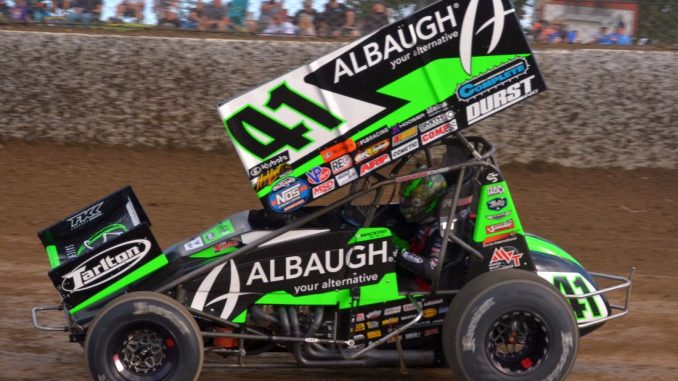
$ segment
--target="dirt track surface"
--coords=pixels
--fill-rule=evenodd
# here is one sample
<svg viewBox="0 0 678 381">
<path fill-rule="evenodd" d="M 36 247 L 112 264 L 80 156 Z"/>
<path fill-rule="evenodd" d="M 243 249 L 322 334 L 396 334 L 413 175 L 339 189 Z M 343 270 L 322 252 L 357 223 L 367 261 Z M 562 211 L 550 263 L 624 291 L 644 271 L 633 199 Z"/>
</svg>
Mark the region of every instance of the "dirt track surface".
<svg viewBox="0 0 678 381">
<path fill-rule="evenodd" d="M 46 274 L 49 264 L 35 232 L 126 184 L 131 184 L 152 221 L 155 236 L 164 247 L 195 234 L 235 211 L 258 207 L 258 202 L 246 182 L 245 174 L 233 153 L 208 153 L 188 151 L 98 147 L 75 147 L 9 142 L 0 147 L 0 351 L 0 380 L 87 380 L 82 349 L 77 345 L 68 343 L 66 334 L 36 332 L 30 324 L 30 307 L 42 304 L 57 304 L 59 299 Z M 678 286 L 674 276 L 678 263 L 678 239 L 675 232 L 678 225 L 678 170 L 582 170 L 538 165 L 504 167 L 524 226 L 530 231 L 558 243 L 580 260 L 591 271 L 625 274 L 631 266 L 637 266 L 630 316 L 612 322 L 581 340 L 577 362 L 569 380 L 678 380 Z M 377 379 L 416 380 L 453 380 L 448 369 L 413 370 L 409 376 L 401 376 L 397 369 L 351 370 L 228 370 L 206 369 L 200 380 L 252 380 L 256 379 L 335 380 Z"/>
</svg>

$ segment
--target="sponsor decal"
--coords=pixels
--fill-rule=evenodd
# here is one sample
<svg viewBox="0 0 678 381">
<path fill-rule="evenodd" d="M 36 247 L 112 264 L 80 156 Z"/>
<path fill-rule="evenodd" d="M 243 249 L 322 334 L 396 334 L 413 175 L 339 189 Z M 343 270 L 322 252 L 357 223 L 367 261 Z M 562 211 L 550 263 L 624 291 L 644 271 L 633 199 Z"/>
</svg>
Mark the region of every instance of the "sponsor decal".
<svg viewBox="0 0 678 381">
<path fill-rule="evenodd" d="M 487 219 L 492 220 L 499 220 L 507 217 L 513 212 L 509 211 L 508 211 L 503 213 L 491 215 L 486 215 Z"/>
<path fill-rule="evenodd" d="M 377 321 L 369 321 L 366 323 L 367 329 L 374 329 L 378 327 L 379 326 L 379 322 Z"/>
<path fill-rule="evenodd" d="M 487 194 L 488 196 L 492 196 L 500 194 L 503 194 L 505 191 L 504 187 L 500 185 L 496 185 L 494 186 L 489 186 L 487 189 Z"/>
<path fill-rule="evenodd" d="M 392 315 L 397 314 L 401 312 L 401 306 L 393 306 L 395 307 L 390 307 L 385 309 L 384 311 L 384 315 Z"/>
<path fill-rule="evenodd" d="M 440 332 L 440 328 L 438 327 L 436 327 L 434 328 L 425 329 L 424 331 L 423 334 L 424 337 L 439 334 Z"/>
<path fill-rule="evenodd" d="M 334 179 L 332 179 L 328 181 L 317 186 L 312 189 L 313 197 L 315 199 L 334 190 L 336 188 Z"/>
<path fill-rule="evenodd" d="M 336 175 L 336 180 L 339 186 L 342 186 L 351 182 L 359 178 L 358 174 L 355 168 L 350 168 L 349 170 Z"/>
<path fill-rule="evenodd" d="M 503 197 L 499 197 L 501 198 L 496 198 L 491 200 L 487 202 L 487 207 L 491 210 L 495 211 L 499 211 L 506 207 L 507 203 L 507 199 Z"/>
<path fill-rule="evenodd" d="M 483 242 L 483 247 L 494 246 L 507 243 L 516 241 L 517 239 L 516 235 L 512 233 L 507 234 L 494 237 L 493 241 L 487 242 Z"/>
<path fill-rule="evenodd" d="M 381 317 L 382 311 L 380 310 L 375 310 L 366 314 L 366 318 L 369 319 L 375 319 Z"/>
<path fill-rule="evenodd" d="M 319 185 L 325 181 L 331 176 L 331 172 L 329 168 L 320 166 L 317 166 L 308 171 L 306 174 L 308 182 L 313 185 Z"/>
<path fill-rule="evenodd" d="M 424 307 L 433 306 L 438 305 L 443 303 L 445 301 L 441 298 L 437 298 L 439 299 L 434 299 L 426 302 L 424 303 Z"/>
<path fill-rule="evenodd" d="M 360 313 L 356 314 L 356 320 L 357 322 L 361 322 L 365 320 L 365 314 L 363 313 Z"/>
<path fill-rule="evenodd" d="M 459 86 L 457 93 L 458 98 L 463 101 L 467 101 L 480 95 L 483 93 L 499 87 L 500 85 L 514 80 L 519 76 L 527 72 L 528 64 L 524 58 L 518 58 L 487 72 Z"/>
<path fill-rule="evenodd" d="M 426 319 L 430 319 L 434 317 L 438 314 L 438 312 L 436 308 L 426 308 L 423 312 L 423 318 Z"/>
<path fill-rule="evenodd" d="M 257 180 L 255 184 L 255 191 L 258 191 L 269 185 L 273 183 L 278 179 L 288 174 L 292 171 L 292 167 L 288 164 L 284 163 L 267 170 L 257 177 Z"/>
<path fill-rule="evenodd" d="M 495 183 L 499 181 L 499 174 L 496 172 L 490 172 L 486 175 L 486 179 L 488 182 Z"/>
<path fill-rule="evenodd" d="M 321 156 L 326 164 L 344 155 L 356 150 L 356 146 L 354 141 L 350 138 L 345 141 L 334 145 L 326 149 L 321 151 Z"/>
<path fill-rule="evenodd" d="M 94 220 L 103 215 L 103 212 L 100 211 L 101 206 L 103 205 L 103 201 L 90 207 L 67 219 L 70 223 L 71 230 L 74 230 Z"/>
<path fill-rule="evenodd" d="M 506 221 L 498 224 L 486 226 L 486 233 L 488 234 L 492 234 L 500 231 L 509 230 L 514 228 L 514 223 L 512 219 L 510 219 Z"/>
<path fill-rule="evenodd" d="M 507 246 L 502 246 L 494 249 L 489 265 L 489 270 L 496 270 L 502 268 L 514 268 L 520 266 L 520 260 L 524 254 L 518 251 L 515 247 Z"/>
<path fill-rule="evenodd" d="M 357 147 L 362 147 L 368 144 L 384 135 L 386 135 L 389 131 L 390 130 L 386 127 L 383 128 L 372 133 L 363 138 L 359 139 L 356 143 Z"/>
<path fill-rule="evenodd" d="M 352 269 L 357 269 L 389 262 L 388 246 L 387 241 L 373 241 L 366 245 L 355 245 L 348 249 L 328 250 L 322 253 L 313 252 L 311 255 L 299 256 L 294 255 L 269 259 L 269 260 L 254 262 L 246 283 L 247 287 L 256 282 L 264 284 L 272 283 L 316 275 L 321 275 L 327 278 L 331 274 Z M 376 274 L 370 275 L 361 275 L 357 277 L 361 283 L 368 281 L 374 281 L 378 279 Z M 381 309 L 366 315 L 369 320 L 380 316 Z M 328 278 L 328 287 L 321 287 L 324 289 L 341 282 Z M 370 314 L 380 313 L 375 316 Z"/>
<path fill-rule="evenodd" d="M 426 145 L 447 135 L 452 132 L 457 130 L 457 124 L 455 119 L 449 123 L 446 123 L 437 127 L 436 128 L 421 135 L 422 144 Z"/>
<path fill-rule="evenodd" d="M 399 318 L 397 317 L 392 317 L 381 321 L 382 326 L 394 325 L 398 324 L 399 320 Z"/>
<path fill-rule="evenodd" d="M 428 131 L 435 127 L 447 122 L 453 120 L 455 115 L 453 111 L 448 111 L 448 112 L 438 115 L 418 125 L 418 128 L 421 133 Z"/>
<path fill-rule="evenodd" d="M 406 312 L 410 312 L 416 310 L 416 308 L 411 304 L 407 304 L 403 305 L 403 311 Z M 417 302 L 417 303 L 421 308 L 422 304 L 421 302 Z"/>
<path fill-rule="evenodd" d="M 97 247 L 124 234 L 128 230 L 126 226 L 121 224 L 111 224 L 106 227 L 84 241 L 76 252 L 75 249 L 75 245 L 70 245 L 66 247 L 67 256 L 76 256 L 80 255 L 87 250 L 93 250 Z"/>
<path fill-rule="evenodd" d="M 382 333 L 381 334 L 381 330 L 376 330 L 372 331 L 368 331 L 367 334 L 367 338 L 369 339 L 373 339 L 381 337 Z"/>
<path fill-rule="evenodd" d="M 204 243 L 201 236 L 199 236 L 184 244 L 184 248 L 186 251 L 190 251 L 198 249 L 204 246 Z"/>
<path fill-rule="evenodd" d="M 363 323 L 357 323 L 359 324 L 355 324 L 353 331 L 356 332 L 360 332 L 365 330 L 365 324 Z"/>
<path fill-rule="evenodd" d="M 402 258 L 412 263 L 419 264 L 423 263 L 423 259 L 419 256 L 406 251 L 405 250 L 402 254 Z"/>
<path fill-rule="evenodd" d="M 438 313 L 442 315 L 446 313 L 447 312 L 449 307 L 445 306 L 446 307 L 441 307 L 438 309 Z"/>
<path fill-rule="evenodd" d="M 356 341 L 360 341 L 365 339 L 365 336 L 363 334 L 360 334 L 356 335 L 352 338 Z"/>
<path fill-rule="evenodd" d="M 118 244 L 99 253 L 81 264 L 70 272 L 64 275 L 61 287 L 64 291 L 76 292 L 86 290 L 100 285 L 110 281 L 124 274 L 132 268 L 149 253 L 152 245 L 148 239 L 136 239 Z"/>
<path fill-rule="evenodd" d="M 396 147 L 405 142 L 417 136 L 417 129 L 416 127 L 412 127 L 408 129 L 393 136 L 392 141 L 392 147 Z"/>
<path fill-rule="evenodd" d="M 397 133 L 401 131 L 401 130 L 425 117 L 425 113 L 421 113 L 416 115 L 405 121 L 401 123 L 395 128 L 394 129 L 394 133 Z"/>
<path fill-rule="evenodd" d="M 419 141 L 415 139 L 404 145 L 400 147 L 396 148 L 391 151 L 391 156 L 394 160 L 405 155 L 406 154 L 415 150 L 420 147 L 419 146 Z"/>
<path fill-rule="evenodd" d="M 440 103 L 432 106 L 431 106 L 426 109 L 426 114 L 430 116 L 440 111 L 443 111 L 448 109 L 449 107 L 447 101 L 444 101 Z"/>
<path fill-rule="evenodd" d="M 371 42 L 363 45 L 361 49 L 355 49 L 349 53 L 347 62 L 344 54 L 334 61 L 334 84 L 339 83 L 342 79 L 351 77 L 385 61 L 391 61 L 391 69 L 395 68 L 396 62 L 392 55 L 403 52 L 403 47 L 409 48 L 417 46 L 417 54 L 424 54 L 427 49 L 419 45 L 426 41 L 439 38 L 446 42 L 450 40 L 452 36 L 448 31 L 457 28 L 457 19 L 452 5 L 448 5 L 444 10 L 434 12 L 434 14 L 420 17 L 403 26 L 399 33 L 386 34 L 383 40 Z M 458 32 L 453 32 L 455 38 Z"/>
<path fill-rule="evenodd" d="M 239 246 L 240 242 L 236 240 L 227 240 L 229 241 L 224 241 L 220 242 L 215 245 L 214 244 L 214 249 L 215 253 L 218 253 L 225 250 L 229 248 Z"/>
<path fill-rule="evenodd" d="M 330 162 L 330 166 L 333 174 L 336 175 L 343 172 L 348 169 L 352 167 L 353 163 L 351 156 L 347 154 L 340 157 Z"/>
<path fill-rule="evenodd" d="M 259 176 L 266 171 L 269 171 L 281 165 L 289 162 L 290 158 L 289 151 L 285 151 L 269 159 L 265 162 L 263 162 L 253 167 L 248 170 L 249 178 L 252 179 Z"/>
<path fill-rule="evenodd" d="M 417 331 L 418 332 L 410 332 L 405 334 L 404 338 L 407 340 L 416 339 L 421 337 L 421 332 Z"/>
<path fill-rule="evenodd" d="M 486 55 L 492 53 L 497 46 L 503 34 L 503 30 L 505 23 L 505 17 L 514 12 L 514 9 L 505 10 L 502 1 L 496 0 L 492 2 L 493 6 L 493 16 L 488 20 L 481 22 L 481 26 L 476 30 L 475 26 L 476 22 L 479 0 L 471 0 L 465 12 L 459 37 L 459 51 L 461 64 L 465 72 L 470 75 L 472 71 L 473 37 L 492 24 L 492 37 Z"/>
<path fill-rule="evenodd" d="M 276 191 L 280 189 L 284 188 L 290 185 L 295 181 L 296 181 L 296 178 L 292 177 L 286 177 L 281 179 L 274 184 L 271 189 L 272 191 Z"/>
<path fill-rule="evenodd" d="M 274 192 L 271 192 L 268 197 L 268 204 L 272 210 L 278 213 L 285 213 L 290 212 L 299 208 L 306 204 L 310 197 L 310 192 L 309 185 L 304 181 L 300 179 L 296 179 L 291 184 Z"/>
<path fill-rule="evenodd" d="M 353 159 L 357 163 L 359 163 L 375 156 L 383 152 L 389 148 L 390 144 L 389 139 L 385 139 L 369 147 L 362 151 L 357 152 Z"/>
<path fill-rule="evenodd" d="M 387 153 L 377 158 L 364 164 L 360 168 L 360 176 L 363 176 L 368 173 L 390 162 L 390 157 Z"/>
<path fill-rule="evenodd" d="M 479 101 L 469 104 L 466 108 L 467 118 L 469 126 L 495 113 L 511 106 L 538 93 L 538 89 L 532 89 L 531 81 L 536 77 L 532 75 L 518 82 L 478 100 Z"/>
<path fill-rule="evenodd" d="M 413 319 L 418 315 L 416 314 L 408 314 L 410 315 L 405 315 L 400 317 L 401 321 L 409 320 Z"/>
</svg>

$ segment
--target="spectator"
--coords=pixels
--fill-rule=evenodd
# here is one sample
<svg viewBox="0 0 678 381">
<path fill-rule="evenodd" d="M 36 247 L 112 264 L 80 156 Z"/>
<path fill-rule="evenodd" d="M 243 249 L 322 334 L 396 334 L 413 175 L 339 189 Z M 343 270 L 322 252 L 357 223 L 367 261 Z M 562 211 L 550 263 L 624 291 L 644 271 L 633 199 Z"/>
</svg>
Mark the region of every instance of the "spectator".
<svg viewBox="0 0 678 381">
<path fill-rule="evenodd" d="M 10 9 L 11 19 L 16 22 L 29 22 L 31 14 L 30 9 L 27 3 L 27 0 L 16 0 L 14 7 Z"/>
<path fill-rule="evenodd" d="M 607 27 L 605 26 L 601 26 L 598 36 L 596 38 L 597 43 L 599 44 L 608 45 L 612 44 L 612 42 L 610 38 L 610 36 L 607 31 Z"/>
<path fill-rule="evenodd" d="M 566 32 L 566 39 L 567 43 L 572 44 L 577 43 L 577 30 L 571 30 Z"/>
<path fill-rule="evenodd" d="M 110 21 L 115 22 L 132 22 L 137 23 L 143 21 L 143 11 L 144 5 L 142 1 L 137 2 L 133 0 L 122 0 L 120 4 L 116 8 L 116 15 L 110 18 Z"/>
<path fill-rule="evenodd" d="M 631 45 L 632 43 L 630 36 L 626 35 L 625 32 L 625 28 L 622 23 L 621 27 L 618 25 L 615 32 L 609 35 L 610 41 L 612 44 L 623 45 Z"/>
<path fill-rule="evenodd" d="M 384 4 L 382 0 L 375 0 L 372 4 L 371 12 L 366 15 L 363 21 L 362 33 L 365 34 L 378 29 L 389 24 L 388 17 L 385 12 L 385 8 Z"/>
<path fill-rule="evenodd" d="M 51 9 L 51 11 L 52 15 L 62 17 L 66 15 L 71 7 L 70 2 L 69 0 L 52 0 Z"/>
<path fill-rule="evenodd" d="M 288 21 L 288 17 L 286 9 L 282 9 L 281 11 L 277 13 L 271 24 L 263 30 L 262 34 L 273 35 L 291 35 L 295 34 L 295 28 L 293 24 Z"/>
<path fill-rule="evenodd" d="M 185 19 L 180 20 L 180 28 L 194 30 L 199 28 L 200 21 L 202 13 L 202 9 L 203 5 L 202 2 L 198 2 L 194 8 L 190 9 L 188 17 Z"/>
<path fill-rule="evenodd" d="M 30 12 L 33 20 L 37 22 L 43 22 L 44 18 L 50 15 L 49 10 L 52 4 L 47 2 L 50 0 L 33 0 L 31 4 Z"/>
<path fill-rule="evenodd" d="M 260 11 L 259 26 L 258 24 L 259 31 L 261 31 L 269 26 L 273 22 L 276 15 L 282 11 L 282 3 L 275 0 L 269 0 L 262 3 Z"/>
<path fill-rule="evenodd" d="M 302 29 L 308 31 L 310 30 L 308 25 L 305 25 L 303 29 L 301 25 L 301 19 L 304 18 L 304 24 L 306 21 L 310 21 L 311 25 L 310 27 L 313 28 L 313 36 L 320 27 L 319 25 L 321 18 L 318 12 L 313 8 L 313 4 L 312 0 L 304 0 L 304 7 L 297 12 L 294 17 L 294 25 L 301 30 Z"/>
<path fill-rule="evenodd" d="M 200 30 L 211 30 L 215 29 L 219 31 L 226 31 L 229 25 L 229 9 L 227 5 L 222 5 L 221 0 L 213 0 L 212 3 L 205 4 L 199 26 Z"/>
<path fill-rule="evenodd" d="M 324 20 L 328 28 L 328 34 L 335 37 L 346 36 L 356 36 L 360 34 L 355 27 L 355 12 L 344 4 L 337 1 L 339 0 L 329 0 L 325 7 Z"/>
<path fill-rule="evenodd" d="M 68 16 L 70 22 L 77 23 L 89 24 L 94 21 L 98 21 L 100 17 L 101 12 L 102 0 L 76 0 L 77 2 L 72 11 Z"/>
<path fill-rule="evenodd" d="M 4 22 L 10 19 L 10 8 L 6 1 L 7 0 L 0 0 L 0 22 Z"/>
<path fill-rule="evenodd" d="M 560 35 L 561 33 L 557 25 L 553 23 L 545 25 L 541 31 L 540 38 L 539 36 L 539 41 L 543 43 L 549 43 L 560 42 Z"/>
<path fill-rule="evenodd" d="M 181 26 L 181 22 L 179 19 L 179 9 L 177 0 L 172 0 L 166 7 L 163 11 L 161 16 L 158 22 L 158 26 L 165 27 L 174 28 L 178 28 Z"/>
<path fill-rule="evenodd" d="M 297 31 L 299 35 L 304 36 L 316 36 L 316 31 L 313 22 L 314 21 L 313 17 L 306 13 L 301 13 L 303 14 L 298 15 L 297 27 Z"/>
<path fill-rule="evenodd" d="M 232 0 L 230 4 L 229 18 L 229 22 L 232 28 L 236 28 L 241 31 L 246 28 L 246 21 L 248 4 L 248 0 Z"/>
</svg>

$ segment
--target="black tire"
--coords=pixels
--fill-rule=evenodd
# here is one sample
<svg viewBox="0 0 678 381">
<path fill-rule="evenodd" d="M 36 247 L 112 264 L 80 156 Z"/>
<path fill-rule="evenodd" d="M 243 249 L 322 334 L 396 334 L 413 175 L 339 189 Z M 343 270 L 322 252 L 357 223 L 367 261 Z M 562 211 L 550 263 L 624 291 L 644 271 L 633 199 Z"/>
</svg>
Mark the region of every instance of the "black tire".
<svg viewBox="0 0 678 381">
<path fill-rule="evenodd" d="M 90 373 L 94 380 L 137 381 L 177 380 L 184 381 L 197 380 L 201 370 L 203 361 L 203 343 L 198 326 L 185 307 L 170 297 L 161 294 L 149 292 L 133 292 L 115 299 L 105 306 L 98 314 L 88 329 L 85 345 L 85 362 Z"/>
<path fill-rule="evenodd" d="M 467 284 L 452 301 L 444 320 L 442 338 L 445 357 L 457 379 L 478 381 L 525 380 L 562 380 L 568 375 L 575 361 L 578 344 L 578 328 L 572 311 L 564 297 L 545 281 L 532 272 L 511 269 L 491 272 L 480 275 Z"/>
</svg>

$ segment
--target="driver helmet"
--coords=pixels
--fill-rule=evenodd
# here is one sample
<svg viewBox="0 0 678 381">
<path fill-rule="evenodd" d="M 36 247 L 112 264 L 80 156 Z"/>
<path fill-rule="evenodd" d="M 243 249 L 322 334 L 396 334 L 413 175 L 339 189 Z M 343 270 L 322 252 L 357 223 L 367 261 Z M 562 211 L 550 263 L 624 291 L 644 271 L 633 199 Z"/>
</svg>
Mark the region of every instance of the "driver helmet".
<svg viewBox="0 0 678 381">
<path fill-rule="evenodd" d="M 416 222 L 421 221 L 435 212 L 440 197 L 447 188 L 447 184 L 443 175 L 439 174 L 419 178 L 409 181 L 403 183 L 400 188 L 400 211 L 408 222 Z"/>
</svg>

